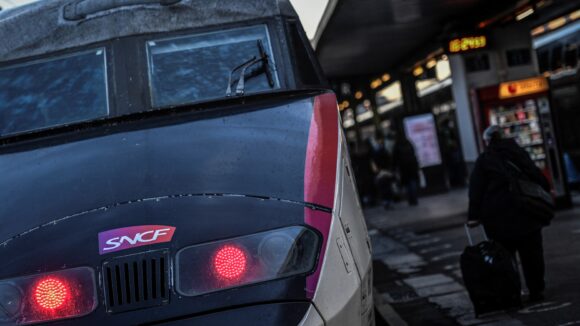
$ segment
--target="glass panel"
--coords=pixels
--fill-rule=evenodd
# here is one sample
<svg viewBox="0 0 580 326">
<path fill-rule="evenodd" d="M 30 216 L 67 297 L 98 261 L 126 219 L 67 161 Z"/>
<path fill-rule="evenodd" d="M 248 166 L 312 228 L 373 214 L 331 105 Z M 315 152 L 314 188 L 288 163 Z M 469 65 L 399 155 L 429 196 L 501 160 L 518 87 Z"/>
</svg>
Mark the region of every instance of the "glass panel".
<svg viewBox="0 0 580 326">
<path fill-rule="evenodd" d="M 105 50 L 100 49 L 89 52 L 47 61 L 36 62 L 0 69 L 0 136 L 41 129 L 108 116 Z"/>
<path fill-rule="evenodd" d="M 261 40 L 270 61 L 269 65 L 275 88 L 279 87 L 271 48 L 266 26 L 257 26 L 176 38 L 148 42 L 149 65 L 152 94 L 152 102 L 154 107 L 162 107 L 225 97 L 230 73 L 233 69 L 254 57 L 259 58 L 260 54 L 258 40 Z M 264 64 L 260 62 L 247 69 L 245 76 L 245 93 L 252 93 L 272 89 L 269 84 Z M 239 75 L 239 71 L 232 76 L 234 94 Z"/>
</svg>

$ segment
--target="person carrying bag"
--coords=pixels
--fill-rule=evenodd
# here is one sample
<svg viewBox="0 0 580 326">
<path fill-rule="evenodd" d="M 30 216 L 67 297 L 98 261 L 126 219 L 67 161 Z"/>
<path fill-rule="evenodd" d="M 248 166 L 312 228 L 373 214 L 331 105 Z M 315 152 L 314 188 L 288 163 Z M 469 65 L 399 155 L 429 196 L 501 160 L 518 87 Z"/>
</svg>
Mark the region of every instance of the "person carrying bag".
<svg viewBox="0 0 580 326">
<path fill-rule="evenodd" d="M 519 147 L 517 143 L 511 138 L 503 138 L 502 129 L 496 126 L 490 126 L 484 133 L 483 137 L 488 147 L 478 158 L 470 179 L 468 224 L 472 227 L 482 223 L 490 239 L 497 242 L 514 255 L 519 254 L 526 284 L 530 292 L 529 301 L 543 301 L 545 285 L 545 267 L 543 253 L 543 247 L 542 228 L 548 225 L 553 217 L 553 203 L 549 197 L 550 186 L 544 175 L 535 165 L 525 150 Z"/>
</svg>

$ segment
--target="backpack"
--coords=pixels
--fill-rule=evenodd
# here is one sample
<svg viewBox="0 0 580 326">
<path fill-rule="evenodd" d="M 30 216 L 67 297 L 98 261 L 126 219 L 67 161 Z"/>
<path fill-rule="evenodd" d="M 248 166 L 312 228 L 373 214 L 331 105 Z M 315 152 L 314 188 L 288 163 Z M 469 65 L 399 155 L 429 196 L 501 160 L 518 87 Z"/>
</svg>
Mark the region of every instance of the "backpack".
<svg viewBox="0 0 580 326">
<path fill-rule="evenodd" d="M 505 168 L 509 181 L 509 192 L 515 205 L 520 212 L 531 218 L 538 220 L 541 224 L 545 226 L 549 225 L 554 216 L 554 202 L 553 197 L 538 184 L 534 182 L 515 164 L 509 160 L 505 158 Z"/>
</svg>

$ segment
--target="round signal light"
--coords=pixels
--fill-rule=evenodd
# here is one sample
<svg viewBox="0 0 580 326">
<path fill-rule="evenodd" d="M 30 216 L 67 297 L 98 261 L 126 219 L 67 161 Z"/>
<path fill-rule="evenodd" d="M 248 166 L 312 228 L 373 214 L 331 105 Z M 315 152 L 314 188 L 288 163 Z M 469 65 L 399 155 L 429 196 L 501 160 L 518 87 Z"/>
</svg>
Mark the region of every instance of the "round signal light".
<svg viewBox="0 0 580 326">
<path fill-rule="evenodd" d="M 213 263 L 215 272 L 221 277 L 227 280 L 237 280 L 246 272 L 247 266 L 247 257 L 245 251 L 237 246 L 227 245 L 218 250 L 214 256 Z"/>
<path fill-rule="evenodd" d="M 42 280 L 38 282 L 34 290 L 34 295 L 36 302 L 41 308 L 50 310 L 54 310 L 59 308 L 63 306 L 69 298 L 69 291 L 66 285 L 60 280 L 56 278 L 50 277 Z"/>
</svg>

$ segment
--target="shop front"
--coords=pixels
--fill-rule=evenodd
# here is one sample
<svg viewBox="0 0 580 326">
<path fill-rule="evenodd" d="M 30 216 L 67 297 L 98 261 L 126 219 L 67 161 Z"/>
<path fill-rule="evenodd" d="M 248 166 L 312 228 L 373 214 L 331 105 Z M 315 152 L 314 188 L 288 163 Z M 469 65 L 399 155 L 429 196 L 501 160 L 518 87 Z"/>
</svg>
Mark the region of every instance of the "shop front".
<svg viewBox="0 0 580 326">
<path fill-rule="evenodd" d="M 479 124 L 482 131 L 490 125 L 496 125 L 502 128 L 505 137 L 514 138 L 518 144 L 526 150 L 538 168 L 542 170 L 552 185 L 552 193 L 557 202 L 558 206 L 569 206 L 571 201 L 566 179 L 566 175 L 563 168 L 563 157 L 558 137 L 558 131 L 553 116 L 550 95 L 550 88 L 547 79 L 543 77 L 538 77 L 502 83 L 498 85 L 482 88 L 477 90 L 479 113 Z"/>
</svg>

